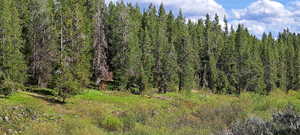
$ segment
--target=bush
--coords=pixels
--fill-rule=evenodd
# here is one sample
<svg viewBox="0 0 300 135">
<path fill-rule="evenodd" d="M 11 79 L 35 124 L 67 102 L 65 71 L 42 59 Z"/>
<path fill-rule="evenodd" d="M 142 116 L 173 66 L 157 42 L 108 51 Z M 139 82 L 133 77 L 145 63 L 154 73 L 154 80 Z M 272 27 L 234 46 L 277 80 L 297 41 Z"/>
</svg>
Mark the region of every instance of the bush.
<svg viewBox="0 0 300 135">
<path fill-rule="evenodd" d="M 276 125 L 276 129 L 278 129 L 275 134 L 280 135 L 299 135 L 300 133 L 300 116 L 295 113 L 294 109 L 290 107 L 291 108 L 289 108 L 283 112 L 280 112 L 273 115 L 273 121 Z"/>
<path fill-rule="evenodd" d="M 12 81 L 6 80 L 4 80 L 0 87 L 0 94 L 1 94 L 5 96 L 7 96 L 11 95 L 11 94 L 19 89 L 21 89 L 24 87 L 20 84 L 16 83 Z"/>
<path fill-rule="evenodd" d="M 123 129 L 123 122 L 117 117 L 109 115 L 110 116 L 108 116 L 105 118 L 104 119 L 100 124 L 102 125 L 100 126 L 110 131 L 119 131 Z"/>
<path fill-rule="evenodd" d="M 139 88 L 131 88 L 130 91 L 132 94 L 139 95 L 141 94 L 141 90 L 140 92 Z"/>
<path fill-rule="evenodd" d="M 231 129 L 232 135 L 274 135 L 273 132 L 273 128 L 272 124 L 266 122 L 261 119 L 257 118 L 251 118 L 242 123 L 238 122 L 231 127 Z"/>
<path fill-rule="evenodd" d="M 63 133 L 60 134 L 69 135 L 102 135 L 106 134 L 99 128 L 94 125 L 87 119 L 74 119 L 66 118 L 65 117 L 64 122 L 62 122 L 60 126 Z"/>
<path fill-rule="evenodd" d="M 125 116 L 122 117 L 123 125 L 124 125 L 123 127 L 124 131 L 129 131 L 135 128 L 135 126 L 137 122 L 136 115 L 135 117 L 134 113 L 126 113 Z"/>
<path fill-rule="evenodd" d="M 241 104 L 230 103 L 232 104 L 224 104 L 220 106 L 215 106 L 211 104 L 210 104 L 199 106 L 199 110 L 198 108 L 194 113 L 193 111 L 193 115 L 199 118 L 200 118 L 200 123 L 205 123 L 205 124 L 215 128 L 216 129 L 221 127 L 230 125 L 235 122 L 236 122 L 237 119 L 241 119 L 244 118 L 244 114 L 242 113 L 243 111 L 240 105 Z"/>
<path fill-rule="evenodd" d="M 247 120 L 244 122 L 238 122 L 231 126 L 230 131 L 231 133 L 228 134 L 233 135 L 299 135 L 300 133 L 300 116 L 296 114 L 294 110 L 290 108 L 289 108 L 283 112 L 275 113 L 272 120 L 268 122 L 266 122 L 261 119 L 257 118 L 251 118 Z"/>
<path fill-rule="evenodd" d="M 75 95 L 79 93 L 80 91 L 80 83 L 79 83 L 75 81 L 65 81 L 67 82 L 63 82 L 60 84 L 59 85 L 56 89 L 57 91 L 57 97 L 61 98 L 61 100 L 64 104 L 66 100 L 66 99 L 72 96 L 73 95 Z"/>
<path fill-rule="evenodd" d="M 145 89 L 145 85 L 143 81 L 142 77 L 131 77 L 130 79 L 129 77 L 128 83 L 126 87 L 126 89 L 130 90 L 131 93 L 137 95 L 138 95 L 142 94 Z"/>
</svg>

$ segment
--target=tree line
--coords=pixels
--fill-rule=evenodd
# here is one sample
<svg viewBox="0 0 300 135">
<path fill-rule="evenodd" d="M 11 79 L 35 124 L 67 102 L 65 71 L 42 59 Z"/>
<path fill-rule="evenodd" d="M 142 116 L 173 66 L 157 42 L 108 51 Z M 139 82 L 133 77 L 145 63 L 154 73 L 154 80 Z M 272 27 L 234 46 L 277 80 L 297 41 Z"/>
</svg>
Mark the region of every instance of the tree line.
<svg viewBox="0 0 300 135">
<path fill-rule="evenodd" d="M 120 2 L 106 4 L 101 0 L 1 0 L 0 9 L 0 90 L 7 91 L 25 86 L 32 86 L 56 89 L 61 97 L 65 97 L 71 93 L 77 93 L 80 89 L 88 87 L 98 87 L 102 82 L 108 83 L 108 88 L 115 90 L 129 90 L 140 93 L 147 89 L 156 88 L 161 94 L 171 90 L 187 91 L 193 89 L 206 89 L 215 93 L 226 94 L 238 94 L 244 91 L 253 91 L 264 95 L 277 88 L 287 91 L 300 89 L 300 34 L 292 33 L 288 29 L 278 34 L 276 38 L 271 34 L 264 33 L 261 39 L 250 34 L 246 27 L 240 25 L 235 29 L 229 26 L 226 19 L 222 20 L 216 15 L 212 17 L 208 15 L 203 19 L 196 21 L 187 20 L 181 11 L 176 15 L 165 10 L 163 5 L 157 7 L 151 3 L 147 9 L 142 9 L 137 5 Z M 226 22 L 224 26 L 219 24 L 222 21 Z"/>
</svg>

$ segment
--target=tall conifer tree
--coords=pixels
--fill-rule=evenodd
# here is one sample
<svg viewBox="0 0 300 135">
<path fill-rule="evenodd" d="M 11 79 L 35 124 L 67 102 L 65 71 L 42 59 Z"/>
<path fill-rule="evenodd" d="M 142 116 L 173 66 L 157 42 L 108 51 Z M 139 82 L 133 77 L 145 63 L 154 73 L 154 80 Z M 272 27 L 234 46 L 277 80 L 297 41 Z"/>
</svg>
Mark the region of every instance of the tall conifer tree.
<svg viewBox="0 0 300 135">
<path fill-rule="evenodd" d="M 0 6 L 0 89 L 11 90 L 17 90 L 16 86 L 21 85 L 23 84 L 26 79 L 26 66 L 24 58 L 24 56 L 22 53 L 23 47 L 23 43 L 24 43 L 21 37 L 21 29 L 20 20 L 18 17 L 18 12 L 17 10 L 15 1 L 11 0 L 2 0 Z M 9 93 L 4 93 L 7 94 Z"/>
</svg>

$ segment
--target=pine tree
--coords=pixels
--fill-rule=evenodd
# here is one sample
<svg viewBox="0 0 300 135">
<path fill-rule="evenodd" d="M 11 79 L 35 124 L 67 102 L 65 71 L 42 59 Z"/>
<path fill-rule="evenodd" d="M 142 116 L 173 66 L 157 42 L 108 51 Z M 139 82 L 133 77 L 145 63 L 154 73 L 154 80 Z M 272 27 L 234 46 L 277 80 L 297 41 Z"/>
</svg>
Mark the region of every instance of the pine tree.
<svg viewBox="0 0 300 135">
<path fill-rule="evenodd" d="M 266 90 L 269 92 L 277 87 L 275 85 L 276 79 L 276 65 L 275 56 L 274 51 L 275 53 L 274 46 L 274 41 L 272 36 L 271 33 L 267 36 L 264 32 L 262 39 L 262 46 L 261 50 L 262 50 L 261 58 L 264 65 L 264 81 L 266 85 Z"/>
<path fill-rule="evenodd" d="M 161 3 L 159 10 L 158 16 L 157 31 L 156 39 L 157 39 L 154 52 L 155 64 L 155 75 L 156 83 L 160 93 L 166 93 L 168 89 L 172 88 L 172 86 L 174 86 L 176 76 L 174 72 L 174 70 L 176 67 L 176 54 L 174 46 L 168 42 L 168 38 L 166 34 L 167 32 L 167 28 L 166 24 L 167 20 L 167 15 L 163 5 Z"/>
<path fill-rule="evenodd" d="M 48 3 L 48 0 L 30 0 L 26 3 L 22 3 L 28 8 L 24 12 L 28 18 L 23 18 L 22 22 L 23 21 L 28 22 L 23 25 L 23 37 L 26 41 L 25 46 L 25 53 L 27 61 L 28 61 L 29 73 L 30 76 L 28 80 L 30 84 L 39 86 L 40 87 L 47 87 L 49 82 L 51 79 L 51 72 L 53 71 L 54 53 L 55 46 L 54 39 L 53 25 L 51 24 L 50 11 L 49 5 L 52 3 Z"/>
<path fill-rule="evenodd" d="M 199 64 L 199 54 L 198 56 L 199 49 L 201 45 L 201 38 L 198 38 L 203 36 L 199 35 L 201 36 L 198 35 L 198 24 L 190 20 L 189 19 L 187 26 L 187 31 L 189 35 L 190 46 L 189 55 L 189 60 L 191 68 L 191 74 L 189 76 L 191 80 L 190 83 L 190 87 L 193 88 L 198 88 L 198 84 L 196 83 L 200 82 L 198 80 L 199 78 L 197 76 L 197 68 Z M 203 33 L 204 32 L 199 32 L 199 33 Z"/>
<path fill-rule="evenodd" d="M 141 26 L 142 14 L 140 13 L 140 9 L 138 6 L 134 7 L 130 5 L 129 6 L 129 15 L 130 13 L 129 22 L 128 43 L 128 50 L 129 48 L 128 55 L 128 67 L 126 75 L 128 75 L 128 80 L 127 89 L 130 89 L 132 93 L 139 94 L 145 89 L 145 84 L 148 79 L 144 76 L 146 76 L 145 70 L 143 69 L 142 54 L 142 47 L 140 38 Z"/>
<path fill-rule="evenodd" d="M 2 4 L 0 6 L 0 90 L 2 94 L 9 95 L 13 90 L 17 90 L 19 86 L 23 84 L 26 79 L 26 66 L 23 54 L 22 53 L 23 45 L 23 41 L 21 38 L 21 28 L 20 21 L 18 17 L 18 13 L 15 1 L 9 0 L 2 0 Z"/>
<path fill-rule="evenodd" d="M 198 71 L 200 79 L 200 84 L 202 88 L 208 88 L 209 86 L 209 74 L 210 70 L 209 63 L 210 59 L 209 50 L 210 38 L 209 40 L 210 24 L 211 24 L 209 15 L 207 15 L 206 18 L 205 23 L 205 27 L 203 33 L 203 37 L 204 37 L 203 41 L 203 45 L 202 45 L 199 53 L 200 55 L 200 60 L 201 64 L 199 66 L 199 71 Z"/>
<path fill-rule="evenodd" d="M 154 46 L 152 41 L 151 38 L 150 39 L 152 33 L 148 32 L 151 30 L 152 30 L 153 24 L 156 22 L 150 22 L 150 20 L 155 20 L 152 18 L 155 18 L 155 15 L 150 16 L 148 12 L 145 12 L 142 17 L 141 22 L 141 28 L 140 35 L 141 57 L 142 67 L 144 75 L 143 79 L 144 81 L 145 89 L 153 88 L 154 87 L 153 82 L 154 79 L 153 76 L 152 68 L 154 64 L 153 53 L 153 46 Z"/>
<path fill-rule="evenodd" d="M 128 9 L 125 4 L 122 1 L 121 3 L 117 3 L 117 5 L 110 3 L 109 8 L 108 6 L 107 21 L 108 33 L 107 33 L 109 49 L 109 58 L 110 62 L 109 64 L 112 69 L 115 89 L 122 90 L 126 89 L 128 83 L 128 79 L 127 70 L 129 65 L 128 61 L 129 47 L 128 38 L 129 34 L 129 13 Z"/>
<path fill-rule="evenodd" d="M 202 74 L 203 76 L 203 71 L 202 67 L 204 63 L 202 63 L 203 61 L 204 60 L 200 58 L 203 58 L 202 48 L 204 43 L 204 24 L 202 20 L 200 19 L 195 26 L 195 32 L 194 37 L 195 35 L 195 40 L 193 40 L 194 43 L 192 44 L 194 52 L 194 59 L 193 59 L 195 74 L 195 84 L 196 82 L 198 89 L 203 88 L 203 81 Z"/>
<path fill-rule="evenodd" d="M 244 58 L 242 70 L 244 70 L 239 74 L 243 75 L 241 77 L 241 81 L 242 89 L 249 91 L 253 91 L 258 93 L 261 94 L 267 94 L 266 87 L 264 81 L 264 70 L 262 61 L 259 55 L 260 54 L 257 39 L 256 41 L 254 37 L 249 37 L 248 42 L 243 49 L 244 49 L 243 56 Z"/>
<path fill-rule="evenodd" d="M 231 69 L 234 62 L 234 57 L 232 54 L 233 50 L 234 52 L 233 43 L 229 34 L 229 30 L 226 18 L 224 19 L 225 25 L 225 30 L 223 33 L 218 23 L 215 23 L 215 27 L 217 35 L 215 35 L 219 38 L 216 38 L 218 42 L 219 46 L 217 50 L 218 50 L 218 60 L 217 64 L 218 72 L 218 79 L 216 89 L 217 89 L 219 93 L 232 93 L 233 90 L 234 92 L 234 88 L 230 82 L 232 77 L 232 74 Z M 218 21 L 218 17 L 216 17 L 215 22 L 219 22 Z"/>
<path fill-rule="evenodd" d="M 279 70 L 282 72 L 281 76 L 281 87 L 282 89 L 287 91 L 294 88 L 295 68 L 294 62 L 295 64 L 295 58 L 294 39 L 294 35 L 289 32 L 289 30 L 284 30 L 284 32 L 280 34 L 279 39 L 278 39 L 280 43 L 281 46 L 280 51 L 281 61 L 280 59 L 282 65 L 282 69 Z"/>
<path fill-rule="evenodd" d="M 208 88 L 212 90 L 216 90 L 216 84 L 215 86 L 217 79 L 217 70 L 216 66 L 217 60 L 215 53 L 216 55 L 216 50 L 217 45 L 213 40 L 212 25 L 213 25 L 211 21 L 210 20 L 210 16 L 208 15 L 206 16 L 204 32 L 203 36 L 204 36 L 203 42 L 203 46 L 201 48 L 201 53 L 200 51 L 201 57 L 200 55 L 201 65 L 199 69 L 202 70 L 199 72 L 201 77 L 201 80 L 202 88 Z"/>
<path fill-rule="evenodd" d="M 295 90 L 299 90 L 300 88 L 300 35 L 298 34 L 296 38 L 296 41 L 294 45 L 295 47 L 295 60 L 294 58 L 295 62 L 295 83 L 294 81 L 295 86 L 294 88 Z"/>
<path fill-rule="evenodd" d="M 245 45 L 246 47 L 246 41 L 247 41 L 244 28 L 242 25 L 238 25 L 238 27 L 235 34 L 236 34 L 235 37 L 234 41 L 235 49 L 234 53 L 235 55 L 236 61 L 236 65 L 232 65 L 237 67 L 233 67 L 233 69 L 236 70 L 232 72 L 237 73 L 236 80 L 236 92 L 234 93 L 240 94 L 242 89 L 242 80 L 243 82 L 242 76 L 243 78 L 242 72 L 244 72 L 242 68 L 243 68 L 242 62 L 244 61 L 242 56 L 243 50 L 242 50 Z"/>
<path fill-rule="evenodd" d="M 260 54 L 258 44 L 258 40 L 254 37 L 249 34 L 248 30 L 243 27 L 245 26 L 240 25 L 239 26 L 236 33 L 235 46 L 237 55 L 237 69 L 238 73 L 237 80 L 237 92 L 239 95 L 242 90 L 253 91 L 263 94 L 266 94 L 264 80 L 263 64 L 261 59 L 259 55 Z"/>
<path fill-rule="evenodd" d="M 225 63 L 226 70 L 225 71 L 226 74 L 230 85 L 229 87 L 229 91 L 227 93 L 233 94 L 231 93 L 237 93 L 238 91 L 237 87 L 238 81 L 238 60 L 237 58 L 238 54 L 237 50 L 235 46 L 235 42 L 236 34 L 232 27 L 231 30 L 230 34 L 228 38 L 228 46 L 227 44 L 224 50 L 226 54 L 227 61 Z"/>
<path fill-rule="evenodd" d="M 226 48 L 225 45 L 226 45 L 226 41 L 224 42 L 226 35 L 225 37 L 220 24 L 218 15 L 215 15 L 215 19 L 214 19 L 212 28 L 213 38 L 212 36 L 213 42 L 213 53 L 216 60 L 216 62 L 212 64 L 214 65 L 212 69 L 213 69 L 213 73 L 215 77 L 215 84 L 214 82 L 215 88 L 215 93 L 225 93 L 229 88 L 229 83 L 226 75 L 224 71 L 224 64 L 227 60 L 223 59 L 226 58 L 223 56 Z"/>
<path fill-rule="evenodd" d="M 279 34 L 279 37 L 277 41 L 277 48 L 276 48 L 278 51 L 278 65 L 279 69 L 277 70 L 281 72 L 278 72 L 277 77 L 278 75 L 278 87 L 283 90 L 286 91 L 287 91 L 287 70 L 288 70 L 286 62 L 286 47 L 284 43 L 282 38 L 282 34 Z"/>
<path fill-rule="evenodd" d="M 58 90 L 63 102 L 69 95 L 78 93 L 81 88 L 86 87 L 90 83 L 91 73 L 90 71 L 91 67 L 91 49 L 92 47 L 89 42 L 88 35 L 87 19 L 84 15 L 85 11 L 84 4 L 83 0 L 61 0 L 56 2 L 56 20 L 57 18 L 56 27 L 57 25 L 56 31 L 59 32 L 59 39 L 56 45 L 57 45 L 58 52 L 56 56 L 57 58 L 54 77 L 54 87 Z"/>
<path fill-rule="evenodd" d="M 292 35 L 289 36 L 292 36 L 292 40 L 291 47 L 288 48 L 292 48 L 294 50 L 293 59 L 292 57 L 293 65 L 293 73 L 292 77 L 293 76 L 291 89 L 294 90 L 298 90 L 300 88 L 299 84 L 300 84 L 299 76 L 300 72 L 300 63 L 299 59 L 300 60 L 299 56 L 300 52 L 299 54 L 300 49 L 299 44 L 299 39 L 298 34 L 297 36 L 294 32 Z"/>
<path fill-rule="evenodd" d="M 145 87 L 148 88 L 157 88 L 156 78 L 157 80 L 155 69 L 155 52 L 157 32 L 157 13 L 156 7 L 154 5 L 150 4 L 148 10 L 144 12 L 142 20 L 142 31 L 140 37 L 141 35 L 141 42 L 142 58 L 143 68 L 145 75 Z"/>
<path fill-rule="evenodd" d="M 183 17 L 182 10 L 181 12 L 180 10 L 179 15 L 176 20 L 176 31 L 175 31 L 177 35 L 176 34 L 175 46 L 177 54 L 178 76 L 179 85 L 178 86 L 179 91 L 186 90 L 190 90 L 192 85 L 192 75 L 193 73 L 191 65 L 191 52 L 190 39 L 187 27 L 185 23 L 185 18 Z"/>
</svg>

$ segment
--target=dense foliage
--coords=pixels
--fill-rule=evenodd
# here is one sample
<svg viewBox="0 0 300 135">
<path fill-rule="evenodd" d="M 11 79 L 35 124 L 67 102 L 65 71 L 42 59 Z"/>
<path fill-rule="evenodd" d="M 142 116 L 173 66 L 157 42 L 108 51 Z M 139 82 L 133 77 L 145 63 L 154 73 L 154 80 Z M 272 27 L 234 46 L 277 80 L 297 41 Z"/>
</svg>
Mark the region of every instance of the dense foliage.
<svg viewBox="0 0 300 135">
<path fill-rule="evenodd" d="M 291 89 L 295 90 L 300 89 L 300 35 L 285 30 L 276 38 L 270 34 L 263 34 L 261 39 L 251 35 L 243 25 L 239 25 L 236 29 L 228 27 L 226 18 L 224 28 L 217 15 L 213 18 L 207 14 L 206 19 L 200 19 L 196 22 L 188 21 L 181 12 L 176 16 L 171 12 L 167 12 L 162 4 L 158 9 L 153 5 L 143 11 L 137 6 L 121 2 L 106 4 L 101 0 L 2 0 L 0 7 L 0 91 L 7 91 L 6 84 L 17 84 L 50 88 L 56 89 L 61 97 L 65 99 L 69 93 L 77 93 L 82 88 L 99 85 L 103 82 L 110 82 L 109 88 L 117 90 L 129 90 L 139 93 L 146 89 L 157 88 L 160 93 L 164 93 L 170 90 L 208 89 L 216 93 L 239 94 L 243 91 L 252 91 L 262 94 L 268 94 L 272 89 L 280 88 L 287 91 Z"/>
</svg>

